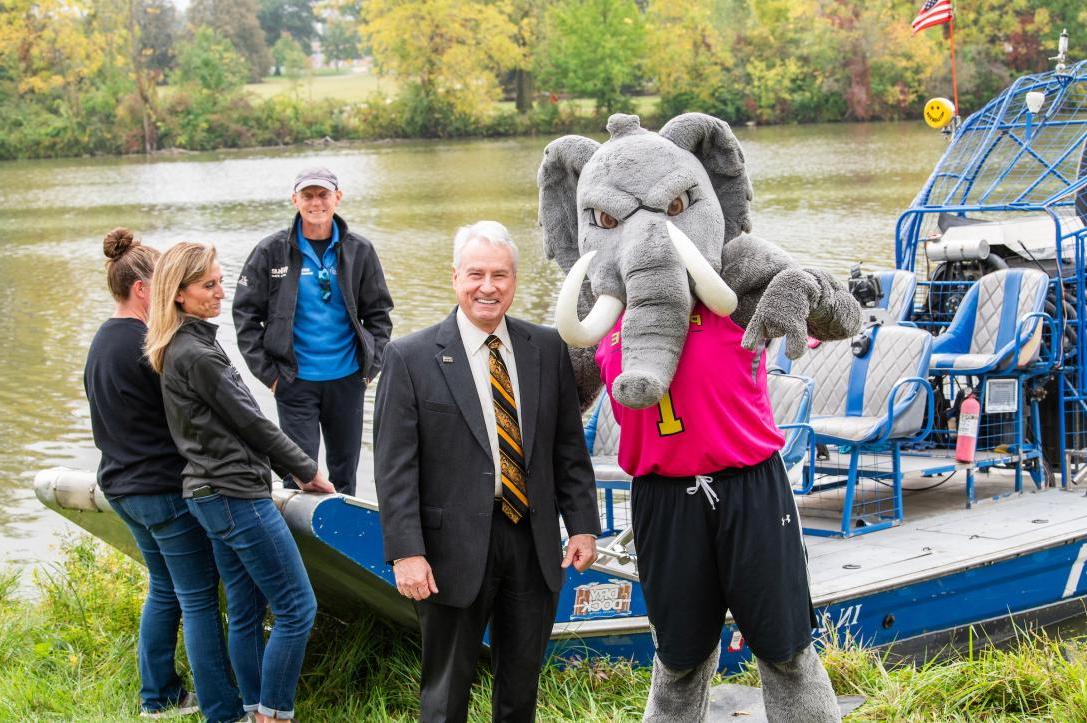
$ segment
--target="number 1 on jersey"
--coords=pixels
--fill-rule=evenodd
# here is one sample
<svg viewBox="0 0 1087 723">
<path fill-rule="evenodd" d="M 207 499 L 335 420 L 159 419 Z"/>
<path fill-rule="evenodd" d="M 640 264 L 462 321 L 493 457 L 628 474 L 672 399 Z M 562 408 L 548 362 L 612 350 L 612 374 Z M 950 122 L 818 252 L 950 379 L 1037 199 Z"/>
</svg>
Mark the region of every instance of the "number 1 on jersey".
<svg viewBox="0 0 1087 723">
<path fill-rule="evenodd" d="M 669 436 L 684 432 L 684 427 L 682 419 L 676 416 L 672 403 L 670 392 L 666 392 L 663 396 L 658 404 L 660 415 L 660 419 L 658 423 L 658 428 L 660 436 Z"/>
</svg>

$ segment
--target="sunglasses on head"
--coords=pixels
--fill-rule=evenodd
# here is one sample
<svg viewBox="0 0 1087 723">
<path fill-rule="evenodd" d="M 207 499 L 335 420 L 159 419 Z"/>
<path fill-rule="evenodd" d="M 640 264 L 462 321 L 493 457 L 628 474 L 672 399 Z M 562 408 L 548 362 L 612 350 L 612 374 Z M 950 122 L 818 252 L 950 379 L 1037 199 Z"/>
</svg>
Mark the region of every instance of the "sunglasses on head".
<svg viewBox="0 0 1087 723">
<path fill-rule="evenodd" d="M 321 292 L 322 302 L 329 303 L 331 298 L 332 292 L 330 276 L 330 271 L 326 268 L 321 268 L 318 273 L 317 276 Z"/>
</svg>

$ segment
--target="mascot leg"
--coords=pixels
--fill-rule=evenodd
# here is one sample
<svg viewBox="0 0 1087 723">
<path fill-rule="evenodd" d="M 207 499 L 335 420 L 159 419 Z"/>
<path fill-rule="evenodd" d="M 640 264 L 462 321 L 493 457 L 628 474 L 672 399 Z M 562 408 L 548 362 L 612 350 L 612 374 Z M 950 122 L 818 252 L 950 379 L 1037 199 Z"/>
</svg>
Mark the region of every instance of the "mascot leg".
<svg viewBox="0 0 1087 723">
<path fill-rule="evenodd" d="M 708 711 L 710 682 L 716 672 L 720 658 L 720 643 L 711 654 L 695 668 L 679 671 L 667 667 L 658 656 L 654 656 L 651 686 L 643 719 L 644 723 L 702 723 Z"/>
<path fill-rule="evenodd" d="M 759 659 L 758 664 L 762 685 L 764 704 L 768 720 L 772 723 L 831 723 L 840 721 L 841 717 L 836 697 L 825 669 L 811 645 L 785 662 L 772 663 Z M 652 678 L 656 681 L 656 664 Z"/>
</svg>

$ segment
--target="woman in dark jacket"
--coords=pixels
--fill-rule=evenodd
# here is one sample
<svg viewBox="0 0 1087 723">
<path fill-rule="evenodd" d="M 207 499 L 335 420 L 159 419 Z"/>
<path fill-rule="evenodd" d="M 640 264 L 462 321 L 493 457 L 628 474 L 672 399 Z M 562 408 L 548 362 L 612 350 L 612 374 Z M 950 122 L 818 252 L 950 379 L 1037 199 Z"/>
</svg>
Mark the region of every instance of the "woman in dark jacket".
<svg viewBox="0 0 1087 723">
<path fill-rule="evenodd" d="M 185 462 L 177 450 L 166 423 L 159 380 L 142 354 L 151 294 L 151 277 L 160 252 L 139 243 L 128 229 L 117 228 L 104 238 L 108 285 L 116 303 L 115 314 L 99 328 L 89 350 L 84 376 L 95 443 L 102 453 L 98 473 L 98 484 L 115 510 L 130 528 L 148 569 L 150 582 L 141 617 L 138 645 L 138 661 L 141 680 L 141 705 L 145 716 L 196 712 L 196 699 L 185 691 L 174 667 L 178 625 L 184 615 L 184 640 L 202 710 L 212 723 L 240 720 L 245 715 L 237 688 L 232 684 L 220 616 L 217 573 L 210 540 L 181 497 L 181 472 Z"/>
<path fill-rule="evenodd" d="M 217 564 L 228 594 L 229 649 L 246 709 L 255 711 L 258 723 L 293 718 L 295 691 L 309 633 L 316 613 L 316 601 L 295 542 L 271 498 L 272 468 L 281 476 L 292 474 L 305 492 L 335 492 L 313 460 L 261 413 L 255 400 L 215 338 L 217 327 L 208 320 L 218 316 L 224 295 L 221 270 L 214 247 L 182 242 L 165 253 L 155 271 L 146 352 L 153 368 L 160 373 L 167 420 L 175 443 L 187 463 L 182 473 L 183 491 L 188 507 L 212 539 Z M 276 620 L 265 649 L 263 623 L 266 606 L 270 606 Z"/>
</svg>

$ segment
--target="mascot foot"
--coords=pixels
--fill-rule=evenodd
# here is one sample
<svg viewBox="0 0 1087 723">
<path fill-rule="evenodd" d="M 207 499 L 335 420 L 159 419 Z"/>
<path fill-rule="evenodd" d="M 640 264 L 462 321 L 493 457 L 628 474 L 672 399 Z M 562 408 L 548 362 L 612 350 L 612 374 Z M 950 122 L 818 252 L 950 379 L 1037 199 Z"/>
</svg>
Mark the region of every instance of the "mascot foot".
<svg viewBox="0 0 1087 723">
<path fill-rule="evenodd" d="M 650 407 L 659 403 L 666 390 L 664 383 L 657 377 L 644 373 L 634 371 L 620 373 L 614 380 L 612 388 L 612 395 L 615 401 L 624 406 L 631 409 L 641 409 Z"/>
<path fill-rule="evenodd" d="M 762 683 L 764 705 L 768 720 L 774 723 L 835 723 L 842 720 L 838 702 L 825 669 L 813 647 L 809 646 L 789 660 L 773 664 L 758 658 L 758 666 Z"/>
<path fill-rule="evenodd" d="M 720 643 L 698 667 L 685 670 L 674 670 L 666 666 L 658 657 L 654 656 L 651 686 L 642 723 L 702 723 L 708 711 L 710 683 L 717 670 L 720 657 Z"/>
</svg>

